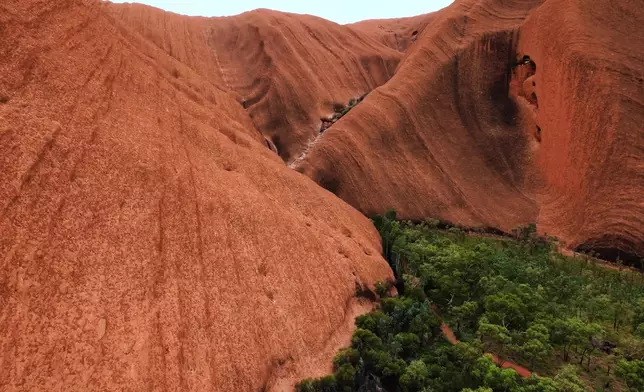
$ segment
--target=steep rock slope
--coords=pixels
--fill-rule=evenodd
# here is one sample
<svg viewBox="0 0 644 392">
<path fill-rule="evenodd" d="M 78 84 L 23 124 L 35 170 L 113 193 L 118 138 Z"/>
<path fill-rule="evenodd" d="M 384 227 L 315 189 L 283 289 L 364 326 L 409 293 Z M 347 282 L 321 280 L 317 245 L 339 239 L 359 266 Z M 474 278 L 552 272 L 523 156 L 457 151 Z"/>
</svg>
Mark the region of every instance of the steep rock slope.
<svg viewBox="0 0 644 392">
<path fill-rule="evenodd" d="M 510 64 L 515 56 L 513 48 L 518 37 L 516 31 L 538 2 L 471 1 L 458 3 L 437 13 L 409 51 L 393 78 L 386 84 L 373 92 L 336 125 L 327 131 L 297 169 L 308 174 L 322 185 L 366 213 L 377 213 L 393 206 L 403 217 L 419 219 L 435 216 L 470 225 L 484 225 L 510 227 L 535 219 L 538 211 L 532 186 L 533 180 L 530 158 L 531 142 L 519 131 L 519 124 L 529 120 L 529 105 L 523 105 L 508 94 L 511 80 Z"/>
<path fill-rule="evenodd" d="M 644 252 L 644 135 L 642 128 L 644 94 L 642 80 L 644 48 L 642 13 L 636 1 L 621 2 L 619 7 L 608 1 L 573 0 L 462 0 L 434 14 L 416 42 L 410 47 L 395 76 L 326 132 L 296 168 L 365 213 L 380 213 L 392 206 L 404 217 L 418 219 L 434 216 L 469 225 L 494 226 L 507 230 L 535 220 L 543 232 L 559 236 L 570 247 L 581 246 L 625 255 Z"/>
<path fill-rule="evenodd" d="M 352 29 L 363 34 L 371 36 L 376 40 L 396 50 L 405 52 L 416 40 L 420 34 L 432 20 L 436 13 L 428 14 L 405 18 L 393 19 L 379 19 L 363 21 L 347 25 Z"/>
<path fill-rule="evenodd" d="M 461 0 L 443 11 L 419 17 L 340 26 L 317 18 L 260 10 L 229 18 L 189 18 L 138 5 L 117 5 L 89 0 L 7 0 L 0 8 L 0 390 L 157 390 L 282 391 L 300 377 L 327 374 L 335 348 L 347 342 L 354 316 L 364 308 L 352 299 L 356 287 L 390 277 L 375 230 L 361 214 L 286 165 L 285 161 L 365 213 L 379 213 L 394 206 L 404 218 L 437 216 L 465 224 L 510 228 L 536 219 L 542 229 L 562 237 L 570 245 L 644 253 L 643 230 L 642 14 L 636 3 L 580 0 Z M 320 120 L 340 105 L 371 90 L 371 94 L 320 136 Z"/>
<path fill-rule="evenodd" d="M 522 28 L 519 51 L 530 54 L 538 67 L 535 77 L 538 105 L 537 122 L 542 131 L 542 143 L 536 153 L 536 164 L 544 175 L 545 183 L 538 196 L 541 212 L 538 223 L 546 231 L 566 239 L 570 245 L 598 251 L 607 257 L 631 258 L 630 262 L 644 256 L 644 14 L 639 1 L 625 1 L 549 0 L 531 15 Z"/>
<path fill-rule="evenodd" d="M 232 391 L 281 390 L 296 378 L 328 373 L 332 354 L 348 339 L 356 313 L 365 308 L 354 300 L 355 289 L 392 276 L 380 254 L 379 239 L 371 223 L 357 211 L 304 176 L 286 167 L 282 160 L 265 146 L 263 137 L 234 94 L 225 92 L 216 73 L 209 73 L 213 63 L 195 48 L 210 42 L 197 35 L 200 28 L 185 22 L 185 39 L 194 42 L 192 47 L 173 46 L 169 51 L 115 17 L 112 6 L 91 1 L 10 0 L 0 6 L 0 390 L 133 391 L 149 390 Z M 181 25 L 185 19 L 165 13 L 167 26 Z M 164 31 L 149 17 L 150 31 Z"/>
<path fill-rule="evenodd" d="M 257 129 L 266 137 L 268 143 L 287 163 L 297 158 L 318 133 L 321 118 L 330 114 L 334 104 L 344 104 L 350 99 L 364 94 L 385 83 L 393 74 L 411 39 L 401 37 L 397 46 L 394 30 L 413 29 L 423 25 L 426 17 L 422 16 L 401 21 L 383 21 L 384 27 L 366 32 L 308 15 L 297 15 L 261 9 L 245 13 L 235 17 L 209 18 L 170 17 L 166 12 L 135 4 L 113 5 L 108 6 L 117 18 L 178 60 L 223 89 L 237 94 L 236 98 L 248 112 Z"/>
</svg>

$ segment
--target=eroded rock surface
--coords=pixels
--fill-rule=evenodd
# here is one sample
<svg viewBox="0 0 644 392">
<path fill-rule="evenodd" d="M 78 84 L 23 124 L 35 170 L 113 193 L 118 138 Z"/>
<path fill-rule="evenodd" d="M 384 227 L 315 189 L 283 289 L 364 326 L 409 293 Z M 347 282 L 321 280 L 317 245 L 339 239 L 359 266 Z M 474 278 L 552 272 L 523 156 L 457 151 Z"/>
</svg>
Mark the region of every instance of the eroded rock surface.
<svg viewBox="0 0 644 392">
<path fill-rule="evenodd" d="M 186 18 L 143 7 L 134 7 L 140 26 L 128 18 L 129 7 L 96 2 L 17 0 L 0 4 L 0 92 L 3 98 L 0 108 L 0 390 L 41 391 L 137 391 L 170 390 L 193 391 L 238 391 L 279 390 L 301 378 L 329 373 L 334 352 L 349 341 L 355 315 L 367 308 L 354 299 L 356 285 L 370 286 L 392 275 L 380 253 L 379 236 L 367 218 L 308 178 L 292 170 L 268 147 L 256 124 L 217 69 L 207 20 Z M 229 84 L 238 83 L 231 73 L 225 73 Z M 258 12 L 259 21 L 272 20 Z M 304 31 L 307 25 L 295 20 Z"/>
<path fill-rule="evenodd" d="M 385 84 L 375 89 L 364 101 L 324 134 L 297 168 L 366 214 L 380 213 L 393 206 L 403 218 L 420 219 L 433 216 L 468 225 L 509 229 L 535 220 L 541 232 L 558 236 L 567 246 L 602 249 L 603 253 L 644 255 L 644 87 L 644 16 L 637 1 L 625 1 L 616 6 L 611 1 L 565 0 L 462 0 L 434 14 L 406 53 L 393 77 Z"/>
<path fill-rule="evenodd" d="M 317 18 L 260 10 L 229 18 L 189 18 L 138 5 L 117 5 L 91 0 L 4 0 L 0 6 L 0 344 L 0 390 L 89 390 L 286 391 L 300 378 L 328 374 L 335 349 L 348 342 L 355 315 L 370 305 L 353 300 L 357 287 L 391 277 L 374 228 L 361 213 L 382 213 L 393 206 L 402 218 L 438 217 L 471 226 L 492 226 L 506 230 L 536 220 L 541 230 L 562 238 L 569 246 L 644 254 L 643 19 L 638 1 L 578 0 L 462 0 L 434 14 L 398 20 L 368 21 L 343 27 Z M 369 95 L 320 136 L 320 119 L 368 91 Z"/>
</svg>

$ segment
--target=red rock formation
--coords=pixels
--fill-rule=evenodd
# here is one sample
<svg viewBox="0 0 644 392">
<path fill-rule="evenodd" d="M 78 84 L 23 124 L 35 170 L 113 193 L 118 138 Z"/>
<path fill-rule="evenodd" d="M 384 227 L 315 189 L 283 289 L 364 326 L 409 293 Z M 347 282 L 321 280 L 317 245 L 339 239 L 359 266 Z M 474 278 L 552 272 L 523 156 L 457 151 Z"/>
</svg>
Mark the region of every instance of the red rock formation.
<svg viewBox="0 0 644 392">
<path fill-rule="evenodd" d="M 357 97 L 383 84 L 392 76 L 409 40 L 401 37 L 396 47 L 391 24 L 396 31 L 422 25 L 423 16 L 400 21 L 382 21 L 386 27 L 373 31 L 362 24 L 343 26 L 313 16 L 282 13 L 262 9 L 227 18 L 208 18 L 168 17 L 166 12 L 136 5 L 110 5 L 110 10 L 115 17 L 200 75 L 225 90 L 237 93 L 237 99 L 247 110 L 257 129 L 274 143 L 281 157 L 286 161 L 292 161 L 319 132 L 319 118 L 332 114 L 333 103 L 344 104 L 352 97 Z M 361 33 L 366 28 L 370 31 Z"/>
<path fill-rule="evenodd" d="M 296 168 L 365 213 L 380 213 L 393 206 L 403 218 L 421 219 L 432 215 L 468 225 L 494 226 L 505 230 L 536 220 L 541 231 L 558 236 L 570 247 L 609 248 L 644 255 L 644 95 L 642 73 L 644 66 L 644 18 L 637 1 L 624 1 L 617 6 L 611 1 L 567 0 L 530 1 L 462 0 L 432 15 L 428 24 L 402 60 L 394 77 L 375 91 L 320 138 Z"/>
<path fill-rule="evenodd" d="M 353 301 L 355 287 L 392 276 L 381 256 L 377 232 L 363 215 L 298 172 L 302 172 L 364 213 L 381 213 L 392 206 L 406 218 L 440 217 L 467 225 L 495 226 L 505 229 L 536 220 L 542 230 L 561 237 L 571 246 L 586 244 L 644 254 L 644 177 L 642 13 L 635 1 L 546 0 L 462 0 L 435 14 L 398 20 L 368 21 L 343 27 L 317 18 L 260 10 L 229 18 L 189 18 L 138 5 L 117 5 L 90 0 L 4 0 L 0 6 L 0 340 L 0 390 L 152 390 L 287 391 L 298 378 L 328 373 L 333 352 L 347 342 L 355 315 L 366 307 Z M 368 91 L 369 96 L 319 136 L 320 119 Z"/>
<path fill-rule="evenodd" d="M 505 6 L 500 1 L 458 3 L 436 14 L 408 52 L 395 75 L 388 83 L 374 91 L 336 125 L 327 131 L 298 167 L 325 187 L 367 214 L 379 213 L 390 207 L 396 208 L 401 217 L 419 219 L 435 216 L 469 225 L 485 225 L 509 228 L 534 220 L 538 212 L 534 196 L 530 156 L 531 144 L 519 127 L 529 117 L 523 113 L 530 109 L 508 95 L 511 78 L 509 67 L 515 56 L 514 47 L 518 38 L 516 31 L 537 2 L 519 2 Z"/>
<path fill-rule="evenodd" d="M 87 1 L 10 0 L 0 4 L 0 264 L 0 390 L 52 391 L 122 390 L 243 391 L 280 390 L 301 377 L 328 374 L 332 354 L 348 341 L 356 313 L 366 308 L 353 300 L 356 284 L 369 285 L 392 274 L 381 255 L 377 232 L 364 216 L 308 178 L 288 168 L 279 157 L 265 146 L 263 137 L 233 93 L 229 93 L 211 52 L 207 20 L 186 18 L 134 6 L 141 25 L 132 22 L 117 6 Z M 367 76 L 364 82 L 342 91 L 357 91 L 377 82 Z M 272 17 L 261 12 L 248 15 L 268 24 Z M 229 84 L 243 83 L 228 73 Z M 292 23 L 306 30 L 306 25 L 293 18 Z M 233 61 L 221 58 L 222 68 Z M 321 59 L 330 56 L 319 48 Z M 324 64 L 336 70 L 335 61 Z"/>
<path fill-rule="evenodd" d="M 644 15 L 641 2 L 629 0 L 617 3 L 609 1 L 549 0 L 533 13 L 521 29 L 520 52 L 529 54 L 537 65 L 535 81 L 539 107 L 536 122 L 542 130 L 542 141 L 535 155 L 536 166 L 540 168 L 545 180 L 537 199 L 541 209 L 538 222 L 542 230 L 558 235 L 573 247 L 584 243 L 590 248 L 614 248 L 644 256 Z"/>
<path fill-rule="evenodd" d="M 416 40 L 420 34 L 431 21 L 437 13 L 429 14 L 406 18 L 379 20 L 369 20 L 347 25 L 352 29 L 366 35 L 370 36 L 388 46 L 399 51 L 406 51 Z"/>
</svg>

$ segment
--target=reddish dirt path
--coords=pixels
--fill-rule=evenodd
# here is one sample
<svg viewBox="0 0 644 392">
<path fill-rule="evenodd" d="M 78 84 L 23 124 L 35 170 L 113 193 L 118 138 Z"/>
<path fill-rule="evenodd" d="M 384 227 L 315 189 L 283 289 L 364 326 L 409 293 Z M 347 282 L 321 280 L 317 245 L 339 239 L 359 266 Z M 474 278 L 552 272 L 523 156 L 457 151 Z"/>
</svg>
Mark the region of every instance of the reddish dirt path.
<svg viewBox="0 0 644 392">
<path fill-rule="evenodd" d="M 526 378 L 531 377 L 532 372 L 526 368 L 512 362 L 504 361 L 499 357 L 495 354 L 489 353 L 488 354 L 492 355 L 494 363 L 502 368 L 510 368 L 515 370 L 521 377 Z M 443 321 L 441 324 L 441 330 L 445 338 L 452 344 L 456 344 L 459 342 L 456 336 L 451 328 Z M 432 303 L 432 308 L 440 318 L 440 313 L 437 307 Z"/>
<path fill-rule="evenodd" d="M 495 363 L 499 366 L 503 368 L 510 368 L 516 371 L 521 377 L 526 378 L 530 378 L 533 373 L 526 368 L 512 362 L 506 361 L 502 361 L 496 354 L 491 354 Z"/>
<path fill-rule="evenodd" d="M 456 344 L 460 342 L 458 340 L 451 328 L 444 322 L 442 322 L 441 326 L 441 330 L 446 339 L 452 344 Z"/>
</svg>

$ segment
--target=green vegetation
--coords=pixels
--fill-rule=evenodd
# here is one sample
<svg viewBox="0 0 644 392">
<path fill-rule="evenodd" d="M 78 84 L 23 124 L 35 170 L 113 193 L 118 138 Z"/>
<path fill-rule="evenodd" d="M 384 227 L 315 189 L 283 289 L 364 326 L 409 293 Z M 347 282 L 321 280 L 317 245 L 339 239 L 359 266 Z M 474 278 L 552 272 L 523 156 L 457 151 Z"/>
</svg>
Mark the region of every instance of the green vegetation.
<svg viewBox="0 0 644 392">
<path fill-rule="evenodd" d="M 320 379 L 302 381 L 296 388 L 298 392 L 381 391 L 553 392 L 644 390 L 644 289 L 641 274 L 630 271 L 612 271 L 583 258 L 569 258 L 556 253 L 549 240 L 536 236 L 536 226 L 530 225 L 514 232 L 516 239 L 499 239 L 470 236 L 458 229 L 439 230 L 437 222 L 416 224 L 397 222 L 394 212 L 373 220 L 382 237 L 383 253 L 395 272 L 399 297 L 387 298 L 390 285 L 379 283 L 376 290 L 381 299 L 376 310 L 357 318 L 351 346 L 340 351 L 334 360 L 334 374 Z M 497 366 L 491 355 L 486 352 L 528 368 L 539 375 L 522 378 L 513 370 Z M 441 317 L 452 327 L 461 342 L 452 345 L 441 335 Z"/>
<path fill-rule="evenodd" d="M 319 132 L 322 133 L 350 111 L 354 107 L 362 101 L 368 94 L 368 92 L 357 98 L 351 98 L 346 106 L 339 105 L 334 108 L 334 113 L 330 117 L 323 119 L 320 128 Z"/>
</svg>

